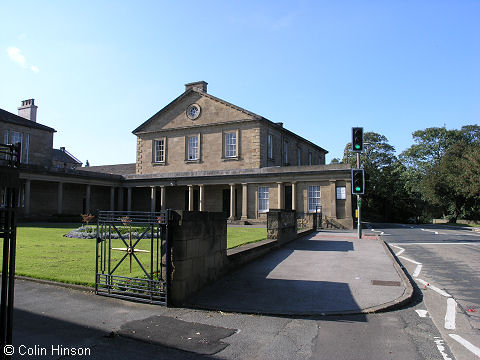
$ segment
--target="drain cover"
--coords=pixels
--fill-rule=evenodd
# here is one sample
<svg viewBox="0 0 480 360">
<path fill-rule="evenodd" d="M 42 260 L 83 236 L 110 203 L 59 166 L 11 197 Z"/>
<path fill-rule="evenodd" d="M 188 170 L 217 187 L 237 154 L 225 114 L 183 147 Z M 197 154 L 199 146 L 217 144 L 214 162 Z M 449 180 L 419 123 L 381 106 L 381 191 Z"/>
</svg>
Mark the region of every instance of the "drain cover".
<svg viewBox="0 0 480 360">
<path fill-rule="evenodd" d="M 373 285 L 388 286 L 399 286 L 402 284 L 398 281 L 393 281 L 375 280 L 371 280 L 371 284 Z"/>
</svg>

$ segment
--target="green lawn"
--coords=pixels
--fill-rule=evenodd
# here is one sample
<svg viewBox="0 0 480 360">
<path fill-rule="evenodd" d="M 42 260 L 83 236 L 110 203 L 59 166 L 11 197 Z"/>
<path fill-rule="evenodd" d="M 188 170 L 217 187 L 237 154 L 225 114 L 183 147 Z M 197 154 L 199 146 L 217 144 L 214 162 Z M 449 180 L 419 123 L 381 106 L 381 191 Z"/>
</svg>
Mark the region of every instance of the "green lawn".
<svg viewBox="0 0 480 360">
<path fill-rule="evenodd" d="M 17 241 L 16 274 L 31 277 L 68 283 L 80 284 L 94 286 L 95 277 L 95 239 L 80 239 L 63 237 L 67 232 L 78 227 L 78 224 L 36 224 L 19 226 L 17 230 Z M 248 243 L 266 239 L 266 228 L 227 228 L 227 247 L 232 248 Z M 130 264 L 127 257 L 115 273 L 119 275 L 132 275 L 141 276 L 143 272 L 133 259 L 132 270 L 130 274 Z M 113 257 L 118 260 L 124 256 L 125 252 L 112 250 Z M 148 259 L 150 253 L 136 253 L 141 262 Z M 112 247 L 125 247 L 121 240 L 114 240 Z M 141 244 L 135 248 L 148 250 L 148 246 Z"/>
</svg>

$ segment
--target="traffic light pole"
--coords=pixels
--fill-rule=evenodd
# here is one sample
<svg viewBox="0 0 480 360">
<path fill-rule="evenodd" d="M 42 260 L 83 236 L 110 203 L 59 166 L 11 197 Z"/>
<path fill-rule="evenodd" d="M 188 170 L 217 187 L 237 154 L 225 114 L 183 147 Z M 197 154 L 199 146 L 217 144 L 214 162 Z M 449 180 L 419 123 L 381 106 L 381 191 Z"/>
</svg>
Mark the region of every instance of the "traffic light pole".
<svg viewBox="0 0 480 360">
<path fill-rule="evenodd" d="M 361 215 L 361 195 L 357 195 L 357 202 L 358 218 L 357 225 L 358 235 L 358 239 L 361 239 L 362 237 Z M 360 154 L 361 153 L 357 152 L 357 168 L 360 169 Z"/>
</svg>

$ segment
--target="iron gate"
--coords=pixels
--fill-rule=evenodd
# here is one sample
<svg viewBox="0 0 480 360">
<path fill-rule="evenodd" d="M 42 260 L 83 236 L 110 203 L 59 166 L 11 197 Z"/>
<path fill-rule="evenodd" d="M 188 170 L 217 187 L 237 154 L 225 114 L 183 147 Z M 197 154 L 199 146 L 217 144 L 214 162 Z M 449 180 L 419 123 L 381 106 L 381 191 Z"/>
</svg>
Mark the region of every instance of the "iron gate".
<svg viewBox="0 0 480 360">
<path fill-rule="evenodd" d="M 3 253 L 1 271 L 1 293 L 0 316 L 0 359 L 11 358 L 3 350 L 5 345 L 12 345 L 13 321 L 14 295 L 15 268 L 16 250 L 16 220 L 19 190 L 20 188 L 19 171 L 21 152 L 20 144 L 0 144 L 0 237 L 3 241 Z"/>
<path fill-rule="evenodd" d="M 168 288 L 170 273 L 170 252 L 168 230 L 170 215 L 170 210 L 159 212 L 137 212 L 99 211 L 97 219 L 96 272 L 96 279 L 95 290 L 96 294 L 164 305 L 168 305 Z"/>
</svg>

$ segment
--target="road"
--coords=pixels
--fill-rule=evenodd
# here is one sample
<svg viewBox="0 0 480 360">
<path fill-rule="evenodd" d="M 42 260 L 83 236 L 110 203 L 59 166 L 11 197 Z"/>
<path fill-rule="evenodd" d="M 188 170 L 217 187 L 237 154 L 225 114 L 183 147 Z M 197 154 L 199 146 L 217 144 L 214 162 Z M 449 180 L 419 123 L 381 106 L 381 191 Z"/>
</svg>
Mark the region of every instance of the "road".
<svg viewBox="0 0 480 360">
<path fill-rule="evenodd" d="M 419 315 L 425 316 L 425 320 L 432 319 L 441 334 L 441 338 L 447 343 L 457 360 L 480 358 L 480 233 L 472 231 L 431 225 L 370 224 L 368 224 L 370 229 L 382 237 L 389 245 L 417 285 L 423 296 L 424 309 L 417 308 Z"/>
</svg>

